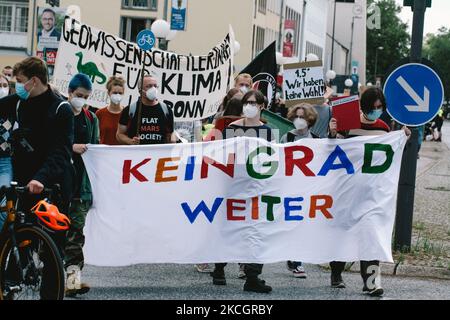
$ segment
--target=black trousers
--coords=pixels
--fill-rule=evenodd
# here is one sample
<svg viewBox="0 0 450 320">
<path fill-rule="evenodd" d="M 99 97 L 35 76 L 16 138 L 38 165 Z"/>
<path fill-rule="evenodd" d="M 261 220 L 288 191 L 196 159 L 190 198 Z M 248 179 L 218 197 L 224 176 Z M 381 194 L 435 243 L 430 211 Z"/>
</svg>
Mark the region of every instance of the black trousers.
<svg viewBox="0 0 450 320">
<path fill-rule="evenodd" d="M 374 273 L 372 272 L 368 273 L 368 268 L 371 266 L 379 266 L 379 261 L 375 260 L 371 260 L 373 261 L 360 261 L 360 273 L 362 278 L 365 285 L 367 285 L 367 281 L 369 277 Z M 332 261 L 334 262 L 330 262 L 330 264 L 332 275 L 339 275 L 344 271 L 346 262 L 336 261 Z"/>
<path fill-rule="evenodd" d="M 249 280 L 255 279 L 262 273 L 263 265 L 264 264 L 243 264 L 244 266 L 244 271 L 246 275 Z M 224 270 L 224 269 L 227 264 L 228 263 L 216 263 L 215 265 L 215 269 L 218 270 Z"/>
</svg>

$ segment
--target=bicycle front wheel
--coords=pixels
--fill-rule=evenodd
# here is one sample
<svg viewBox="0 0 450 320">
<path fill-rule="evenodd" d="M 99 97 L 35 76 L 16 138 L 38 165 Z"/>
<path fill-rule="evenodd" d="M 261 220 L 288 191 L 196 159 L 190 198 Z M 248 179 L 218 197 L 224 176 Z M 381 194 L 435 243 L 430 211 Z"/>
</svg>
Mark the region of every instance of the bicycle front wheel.
<svg viewBox="0 0 450 320">
<path fill-rule="evenodd" d="M 9 237 L 5 239 L 0 245 L 0 300 L 62 300 L 64 297 L 64 271 L 62 259 L 55 244 L 48 234 L 36 227 L 32 226 L 19 227 L 15 232 L 17 244 L 17 253 Z M 17 263 L 17 256 L 21 263 Z"/>
</svg>

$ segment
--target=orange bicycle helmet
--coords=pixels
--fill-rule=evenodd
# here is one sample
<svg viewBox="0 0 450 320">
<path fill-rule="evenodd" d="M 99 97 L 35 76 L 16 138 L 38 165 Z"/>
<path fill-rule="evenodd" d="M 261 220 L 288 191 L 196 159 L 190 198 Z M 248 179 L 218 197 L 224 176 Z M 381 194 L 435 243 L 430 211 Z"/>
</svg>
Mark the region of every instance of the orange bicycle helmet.
<svg viewBox="0 0 450 320">
<path fill-rule="evenodd" d="M 36 214 L 40 221 L 44 223 L 48 227 L 53 230 L 57 231 L 61 231 L 68 230 L 69 228 L 70 221 L 67 216 L 59 212 L 59 209 L 54 205 L 50 204 L 44 200 L 40 200 L 31 210 L 32 212 Z"/>
</svg>

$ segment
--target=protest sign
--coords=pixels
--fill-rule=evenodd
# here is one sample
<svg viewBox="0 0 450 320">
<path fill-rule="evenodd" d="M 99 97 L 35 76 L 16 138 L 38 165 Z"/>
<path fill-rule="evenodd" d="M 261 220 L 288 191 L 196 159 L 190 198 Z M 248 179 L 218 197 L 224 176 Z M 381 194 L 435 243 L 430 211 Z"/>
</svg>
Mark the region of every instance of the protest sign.
<svg viewBox="0 0 450 320">
<path fill-rule="evenodd" d="M 149 51 L 144 51 L 134 44 L 75 20 L 68 18 L 63 28 L 53 83 L 62 93 L 67 94 L 68 83 L 75 73 L 85 73 L 90 77 L 93 83 L 93 91 L 88 100 L 88 104 L 98 108 L 104 107 L 110 103 L 106 87 L 106 83 L 109 77 L 114 75 L 123 77 L 126 82 L 125 98 L 122 102 L 123 107 L 138 100 L 138 83 L 141 78 L 141 71 L 145 65 L 145 72 L 156 77 L 159 88 L 158 98 L 174 111 L 175 121 L 198 120 L 215 115 L 233 79 L 234 34 L 231 28 L 226 37 L 205 56 L 187 56 L 159 50 L 154 48 Z"/>
<path fill-rule="evenodd" d="M 286 106 L 289 107 L 301 102 L 316 104 L 321 104 L 324 102 L 325 86 L 322 61 L 312 61 L 307 62 L 288 64 L 284 64 L 283 83 L 284 96 L 286 100 Z"/>
<path fill-rule="evenodd" d="M 359 96 L 352 96 L 350 97 L 339 98 L 332 101 L 332 112 L 333 118 L 337 119 L 337 130 L 342 131 L 361 128 L 360 115 Z"/>
<path fill-rule="evenodd" d="M 377 260 L 392 262 L 391 239 L 395 213 L 399 174 L 406 137 L 403 130 L 379 136 L 359 137 L 351 139 L 306 139 L 286 144 L 274 144 L 262 139 L 241 137 L 204 143 L 140 146 L 116 146 L 90 145 L 83 157 L 92 187 L 94 203 L 88 215 L 85 229 L 86 243 L 84 249 L 86 263 L 101 266 L 121 266 L 144 263 L 205 263 L 222 262 L 267 263 L 292 260 L 314 263 L 337 261 Z"/>
</svg>

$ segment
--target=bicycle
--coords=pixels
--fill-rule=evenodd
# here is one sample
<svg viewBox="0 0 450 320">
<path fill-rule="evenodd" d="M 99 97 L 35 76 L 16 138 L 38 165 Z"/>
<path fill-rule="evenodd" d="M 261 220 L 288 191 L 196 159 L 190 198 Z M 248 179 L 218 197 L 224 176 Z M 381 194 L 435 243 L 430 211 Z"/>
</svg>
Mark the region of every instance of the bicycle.
<svg viewBox="0 0 450 320">
<path fill-rule="evenodd" d="M 51 200 L 54 194 L 59 191 L 59 185 L 52 189 L 44 189 L 43 195 L 49 198 L 40 201 L 28 212 L 22 212 L 19 208 L 19 203 L 24 195 L 29 192 L 27 187 L 18 187 L 16 182 L 12 182 L 10 187 L 1 187 L 0 192 L 0 199 L 6 195 L 6 206 L 0 208 L 1 212 L 7 212 L 7 218 L 3 227 L 0 231 L 0 300 L 33 300 L 37 299 L 48 300 L 63 300 L 65 284 L 63 262 L 59 250 L 50 234 L 60 231 L 66 231 L 69 227 L 70 221 L 65 215 L 61 214 L 56 206 L 51 204 Z"/>
</svg>

